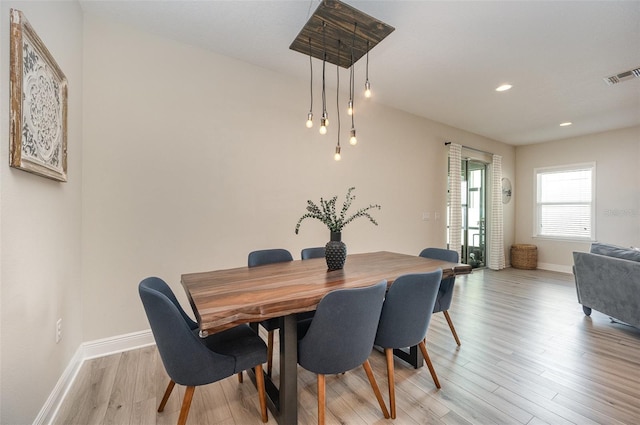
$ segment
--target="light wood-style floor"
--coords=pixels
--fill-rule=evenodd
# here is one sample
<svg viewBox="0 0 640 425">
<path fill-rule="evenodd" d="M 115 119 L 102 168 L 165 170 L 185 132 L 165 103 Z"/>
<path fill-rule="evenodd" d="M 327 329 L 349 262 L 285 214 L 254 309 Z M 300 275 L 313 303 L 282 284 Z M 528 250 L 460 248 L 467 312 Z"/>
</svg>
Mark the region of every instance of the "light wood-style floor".
<svg viewBox="0 0 640 425">
<path fill-rule="evenodd" d="M 610 321 L 607 316 L 594 311 L 591 318 L 585 317 L 577 301 L 572 276 L 553 272 L 508 269 L 501 271 L 481 270 L 457 279 L 454 300 L 450 313 L 463 345 L 458 350 L 442 314 L 434 314 L 427 337 L 427 346 L 442 385 L 442 390 L 436 390 L 426 367 L 415 370 L 396 360 L 396 392 L 398 412 L 396 421 L 383 419 L 362 367 L 342 375 L 327 377 L 327 424 L 334 424 L 554 424 L 640 424 L 640 330 Z M 168 380 L 154 346 L 85 362 L 73 387 L 56 417 L 55 424 L 175 424 L 184 389 L 177 385 L 163 414 L 157 414 L 156 410 Z M 188 424 L 217 424 L 234 425 L 260 424 L 257 392 L 248 378 L 240 385 L 236 377 L 196 389 Z M 299 367 L 299 424 L 315 424 L 317 420 L 315 376 Z M 369 358 L 388 405 L 384 356 L 375 350 Z M 270 414 L 269 424 L 277 423 Z"/>
</svg>

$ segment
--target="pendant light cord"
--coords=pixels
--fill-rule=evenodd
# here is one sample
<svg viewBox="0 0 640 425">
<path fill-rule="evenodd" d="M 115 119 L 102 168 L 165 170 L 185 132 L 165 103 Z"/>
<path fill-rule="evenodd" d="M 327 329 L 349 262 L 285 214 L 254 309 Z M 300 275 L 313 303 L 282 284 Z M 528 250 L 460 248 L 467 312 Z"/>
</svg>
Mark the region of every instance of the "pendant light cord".
<svg viewBox="0 0 640 425">
<path fill-rule="evenodd" d="M 326 45 L 325 30 L 326 24 L 327 23 L 323 22 L 323 58 L 322 81 L 322 96 L 323 112 L 323 116 L 327 115 L 326 114 L 326 103 L 325 82 L 325 71 L 327 54 L 326 51 Z"/>
<path fill-rule="evenodd" d="M 369 79 L 368 73 L 369 69 L 369 41 L 367 41 L 367 45 L 366 62 L 366 81 L 370 80 Z"/>
<path fill-rule="evenodd" d="M 324 54 L 323 64 L 322 77 L 322 97 L 323 111 L 323 115 L 326 111 L 326 104 L 325 83 L 325 77 L 326 57 L 326 51 Z"/>
<path fill-rule="evenodd" d="M 340 80 L 339 76 L 340 64 L 340 51 L 341 43 L 338 39 L 338 58 L 336 67 L 337 77 L 336 103 L 337 109 L 337 147 L 340 147 L 340 113 L 339 100 Z"/>
<path fill-rule="evenodd" d="M 351 124 L 352 130 L 354 127 L 355 103 L 354 95 L 355 93 L 354 85 L 355 87 L 354 68 L 354 52 L 356 33 L 357 27 L 357 23 L 355 21 L 354 26 L 351 49 L 351 56 L 350 79 L 350 98 L 352 111 L 351 116 Z"/>
<path fill-rule="evenodd" d="M 311 38 L 309 38 L 309 53 L 310 73 L 310 113 L 312 112 L 313 106 L 313 74 L 312 57 Z"/>
</svg>

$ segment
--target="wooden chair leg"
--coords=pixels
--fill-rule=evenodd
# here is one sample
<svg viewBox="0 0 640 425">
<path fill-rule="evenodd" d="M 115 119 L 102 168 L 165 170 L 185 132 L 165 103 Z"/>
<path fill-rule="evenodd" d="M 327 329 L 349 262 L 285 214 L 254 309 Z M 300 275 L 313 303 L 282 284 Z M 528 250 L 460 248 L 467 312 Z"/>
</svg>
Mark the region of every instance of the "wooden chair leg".
<svg viewBox="0 0 640 425">
<path fill-rule="evenodd" d="M 258 390 L 262 422 L 264 423 L 268 422 L 268 418 L 266 397 L 264 379 L 264 374 L 263 370 L 262 365 L 258 365 L 255 367 L 256 385 Z"/>
<path fill-rule="evenodd" d="M 390 416 L 385 404 L 378 386 L 372 371 L 368 358 L 363 364 L 363 369 L 364 367 L 366 373 L 375 395 L 378 401 L 384 416 L 387 420 Z"/>
<path fill-rule="evenodd" d="M 185 425 L 186 423 L 188 414 L 195 390 L 195 386 L 188 386 L 186 389 L 178 421 L 178 425 Z"/>
<path fill-rule="evenodd" d="M 243 372 L 241 372 L 237 374 L 239 383 L 243 383 Z"/>
<path fill-rule="evenodd" d="M 164 395 L 158 408 L 158 412 L 163 412 L 163 411 L 171 393 L 175 385 L 175 382 L 171 379 L 165 391 Z"/>
<path fill-rule="evenodd" d="M 271 378 L 273 361 L 274 337 L 274 331 L 272 330 L 268 332 L 267 355 L 267 375 Z"/>
<path fill-rule="evenodd" d="M 326 389 L 325 382 L 325 375 L 321 374 L 317 374 L 317 382 L 318 404 L 318 425 L 325 425 L 325 416 L 326 396 L 325 387 Z"/>
<path fill-rule="evenodd" d="M 390 404 L 391 418 L 394 419 L 396 418 L 396 406 L 395 395 L 394 362 L 393 348 L 385 348 L 386 362 L 387 366 L 388 386 Z"/>
<path fill-rule="evenodd" d="M 425 342 L 424 340 L 419 343 L 419 346 L 421 350 L 426 363 L 430 372 L 435 385 L 439 390 L 441 387 L 438 378 L 434 369 L 426 348 Z"/>
<path fill-rule="evenodd" d="M 461 344 L 452 321 L 448 312 L 447 310 L 443 311 L 443 312 L 451 331 L 458 346 L 462 345 Z"/>
</svg>

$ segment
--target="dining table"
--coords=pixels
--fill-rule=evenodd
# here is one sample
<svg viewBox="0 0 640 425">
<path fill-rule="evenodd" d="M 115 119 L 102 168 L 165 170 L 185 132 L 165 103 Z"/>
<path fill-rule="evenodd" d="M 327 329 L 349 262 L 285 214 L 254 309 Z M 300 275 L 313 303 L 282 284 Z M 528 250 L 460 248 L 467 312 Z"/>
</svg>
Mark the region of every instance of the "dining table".
<svg viewBox="0 0 640 425">
<path fill-rule="evenodd" d="M 181 281 L 197 320 L 202 337 L 243 324 L 252 324 L 257 329 L 256 324 L 267 319 L 280 318 L 279 353 L 279 376 L 278 385 L 265 373 L 265 384 L 269 408 L 279 424 L 297 425 L 297 314 L 315 310 L 323 296 L 336 289 L 364 287 L 386 280 L 389 286 L 399 276 L 412 273 L 422 273 L 442 269 L 444 279 L 457 275 L 471 273 L 469 265 L 392 252 L 381 251 L 348 255 L 342 269 L 329 271 L 324 258 L 290 261 L 253 267 L 245 267 L 183 274 Z M 407 352 L 397 352 L 403 359 L 418 367 L 422 364 L 418 351 L 414 346 Z"/>
</svg>

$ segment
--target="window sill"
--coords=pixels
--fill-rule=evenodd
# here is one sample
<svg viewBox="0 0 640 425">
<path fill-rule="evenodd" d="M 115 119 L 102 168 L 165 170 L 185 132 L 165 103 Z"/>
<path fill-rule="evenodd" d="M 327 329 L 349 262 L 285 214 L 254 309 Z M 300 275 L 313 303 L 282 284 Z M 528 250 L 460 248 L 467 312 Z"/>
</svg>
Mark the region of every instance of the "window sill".
<svg viewBox="0 0 640 425">
<path fill-rule="evenodd" d="M 563 242 L 582 243 L 591 243 L 596 241 L 596 239 L 591 237 L 585 238 L 576 238 L 555 236 L 541 235 L 532 235 L 533 239 L 551 241 Z"/>
</svg>

